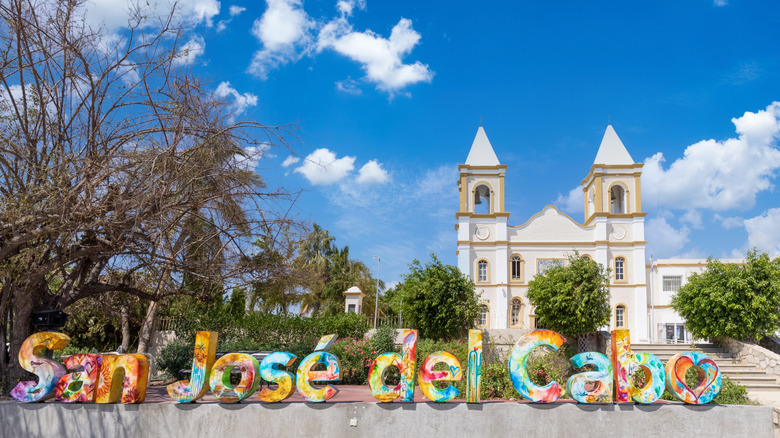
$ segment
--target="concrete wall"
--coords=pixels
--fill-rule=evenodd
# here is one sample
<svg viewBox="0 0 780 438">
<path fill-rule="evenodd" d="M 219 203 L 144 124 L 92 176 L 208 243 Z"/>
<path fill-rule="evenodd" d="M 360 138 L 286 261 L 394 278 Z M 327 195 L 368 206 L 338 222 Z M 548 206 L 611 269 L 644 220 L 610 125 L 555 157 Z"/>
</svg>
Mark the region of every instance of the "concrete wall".
<svg viewBox="0 0 780 438">
<path fill-rule="evenodd" d="M 505 402 L 470 405 L 463 403 L 337 403 L 315 404 L 308 403 L 180 404 L 169 402 L 120 405 L 0 402 L 0 437 L 51 437 L 68 436 L 91 437 L 208 437 L 225 436 L 296 437 L 396 437 L 528 436 L 568 437 L 619 436 L 746 436 L 760 438 L 773 436 L 772 409 L 766 406 L 728 406 L 718 405 L 690 406 L 675 404 L 633 405 L 586 405 L 570 403 L 537 404 Z"/>
<path fill-rule="evenodd" d="M 716 342 L 727 350 L 735 355 L 739 361 L 755 365 L 762 369 L 765 373 L 780 380 L 780 355 L 753 343 L 744 342 L 730 338 L 719 338 Z"/>
<path fill-rule="evenodd" d="M 159 371 L 157 368 L 156 361 L 163 347 L 176 340 L 176 333 L 172 330 L 162 330 L 153 332 L 149 349 L 148 351 L 151 356 L 150 363 L 150 376 L 154 377 L 159 375 Z"/>
</svg>

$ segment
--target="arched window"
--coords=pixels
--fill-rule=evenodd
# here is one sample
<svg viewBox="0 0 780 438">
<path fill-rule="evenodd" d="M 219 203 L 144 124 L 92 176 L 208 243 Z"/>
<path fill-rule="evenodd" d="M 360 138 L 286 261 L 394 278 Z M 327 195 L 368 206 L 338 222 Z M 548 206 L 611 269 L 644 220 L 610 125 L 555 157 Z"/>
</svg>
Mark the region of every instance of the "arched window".
<svg viewBox="0 0 780 438">
<path fill-rule="evenodd" d="M 519 297 L 512 298 L 510 309 L 510 328 L 522 328 L 523 302 Z"/>
<path fill-rule="evenodd" d="M 479 310 L 477 324 L 477 328 L 488 328 L 489 322 L 489 309 L 488 305 L 483 303 L 479 305 Z"/>
<path fill-rule="evenodd" d="M 582 254 L 584 255 L 581 255 L 581 258 L 589 261 L 592 261 L 592 257 L 586 254 Z"/>
<path fill-rule="evenodd" d="M 481 214 L 487 214 L 491 213 L 491 208 L 490 189 L 487 185 L 481 184 L 475 188 L 474 193 L 474 213 Z"/>
<path fill-rule="evenodd" d="M 626 306 L 622 304 L 615 306 L 615 329 L 627 328 L 626 311 Z"/>
<path fill-rule="evenodd" d="M 484 259 L 478 261 L 477 266 L 477 282 L 488 282 L 488 262 Z"/>
<path fill-rule="evenodd" d="M 510 265 L 511 279 L 513 281 L 522 281 L 523 277 L 523 271 L 522 258 L 518 255 L 513 255 L 510 261 Z"/>
<path fill-rule="evenodd" d="M 616 184 L 611 187 L 610 192 L 610 199 L 611 213 L 616 214 L 622 214 L 627 213 L 625 207 L 626 207 L 625 190 L 620 184 Z"/>
<path fill-rule="evenodd" d="M 614 258 L 614 277 L 615 281 L 625 281 L 625 258 L 621 256 Z"/>
</svg>

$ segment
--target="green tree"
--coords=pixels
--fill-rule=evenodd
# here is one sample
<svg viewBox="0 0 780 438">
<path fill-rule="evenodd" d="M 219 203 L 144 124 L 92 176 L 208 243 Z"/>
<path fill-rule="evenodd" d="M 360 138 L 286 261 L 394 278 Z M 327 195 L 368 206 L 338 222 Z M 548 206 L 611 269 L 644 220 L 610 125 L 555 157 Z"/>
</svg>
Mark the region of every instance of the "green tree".
<svg viewBox="0 0 780 438">
<path fill-rule="evenodd" d="M 610 316 L 609 272 L 601 265 L 592 260 L 582 257 L 576 252 L 569 256 L 565 265 L 554 266 L 530 282 L 527 294 L 530 301 L 535 308 L 536 317 L 542 326 L 573 338 L 596 331 L 599 327 L 608 323 Z"/>
<path fill-rule="evenodd" d="M 696 338 L 727 337 L 744 340 L 758 340 L 780 329 L 780 257 L 771 260 L 766 253 L 759 254 L 754 250 L 750 250 L 744 264 L 725 264 L 715 259 L 710 258 L 705 272 L 701 274 L 693 274 L 686 285 L 680 288 L 670 304 L 686 321 L 686 326 Z"/>
<path fill-rule="evenodd" d="M 330 235 L 328 231 L 322 228 L 315 222 L 311 231 L 300 243 L 298 250 L 299 254 L 295 262 L 314 273 L 315 280 L 308 286 L 308 292 L 302 298 L 303 310 L 315 313 L 319 312 L 323 302 L 322 294 L 324 285 L 327 281 L 327 272 L 331 257 L 337 250 L 332 242 L 336 239 Z"/>
<path fill-rule="evenodd" d="M 403 300 L 402 306 L 404 323 L 417 328 L 421 338 L 434 339 L 453 339 L 465 336 L 470 328 L 473 328 L 478 314 L 479 297 L 476 293 L 474 283 L 453 266 L 444 264 L 432 253 L 431 260 L 423 266 L 417 259 L 409 265 L 409 272 L 403 276 L 403 282 L 397 286 L 393 296 Z"/>
</svg>

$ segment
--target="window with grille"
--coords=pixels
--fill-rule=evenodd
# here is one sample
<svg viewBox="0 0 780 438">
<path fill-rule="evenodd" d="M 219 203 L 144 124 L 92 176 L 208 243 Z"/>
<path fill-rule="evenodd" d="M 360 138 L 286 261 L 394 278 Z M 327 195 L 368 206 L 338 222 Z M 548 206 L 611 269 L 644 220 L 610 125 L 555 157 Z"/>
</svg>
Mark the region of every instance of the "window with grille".
<svg viewBox="0 0 780 438">
<path fill-rule="evenodd" d="M 521 263 L 521 258 L 518 256 L 513 256 L 511 260 L 511 278 L 514 280 L 518 280 L 522 278 Z"/>
<path fill-rule="evenodd" d="M 615 324 L 616 328 L 625 328 L 625 306 L 621 305 L 620 305 L 616 307 L 615 312 Z"/>
<path fill-rule="evenodd" d="M 614 264 L 615 276 L 615 280 L 624 280 L 625 278 L 625 259 L 622 257 L 617 257 L 615 260 Z"/>
<path fill-rule="evenodd" d="M 682 284 L 682 276 L 663 276 L 663 291 L 668 292 L 673 292 L 678 291 Z"/>
<path fill-rule="evenodd" d="M 489 310 L 487 306 L 483 304 L 479 306 L 479 311 L 477 325 L 479 327 L 487 327 L 488 323 Z"/>
<path fill-rule="evenodd" d="M 517 298 L 512 300 L 510 319 L 511 323 L 511 327 L 517 328 L 522 326 L 522 308 L 523 306 L 521 300 Z"/>
<path fill-rule="evenodd" d="M 482 260 L 478 262 L 478 281 L 481 282 L 487 282 L 487 271 L 488 265 L 487 261 Z"/>
</svg>

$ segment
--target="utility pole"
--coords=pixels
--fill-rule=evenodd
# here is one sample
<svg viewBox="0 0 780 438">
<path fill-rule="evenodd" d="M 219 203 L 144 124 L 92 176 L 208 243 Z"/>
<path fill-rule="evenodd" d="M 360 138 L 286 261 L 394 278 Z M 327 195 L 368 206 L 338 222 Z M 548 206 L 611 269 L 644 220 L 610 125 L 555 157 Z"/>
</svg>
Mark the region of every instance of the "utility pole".
<svg viewBox="0 0 780 438">
<path fill-rule="evenodd" d="M 379 277 L 381 274 L 381 258 L 375 254 L 372 258 L 378 262 L 378 271 L 376 281 L 375 309 L 374 320 L 374 328 L 376 331 L 377 327 L 378 302 L 380 293 L 379 286 Z"/>
</svg>

